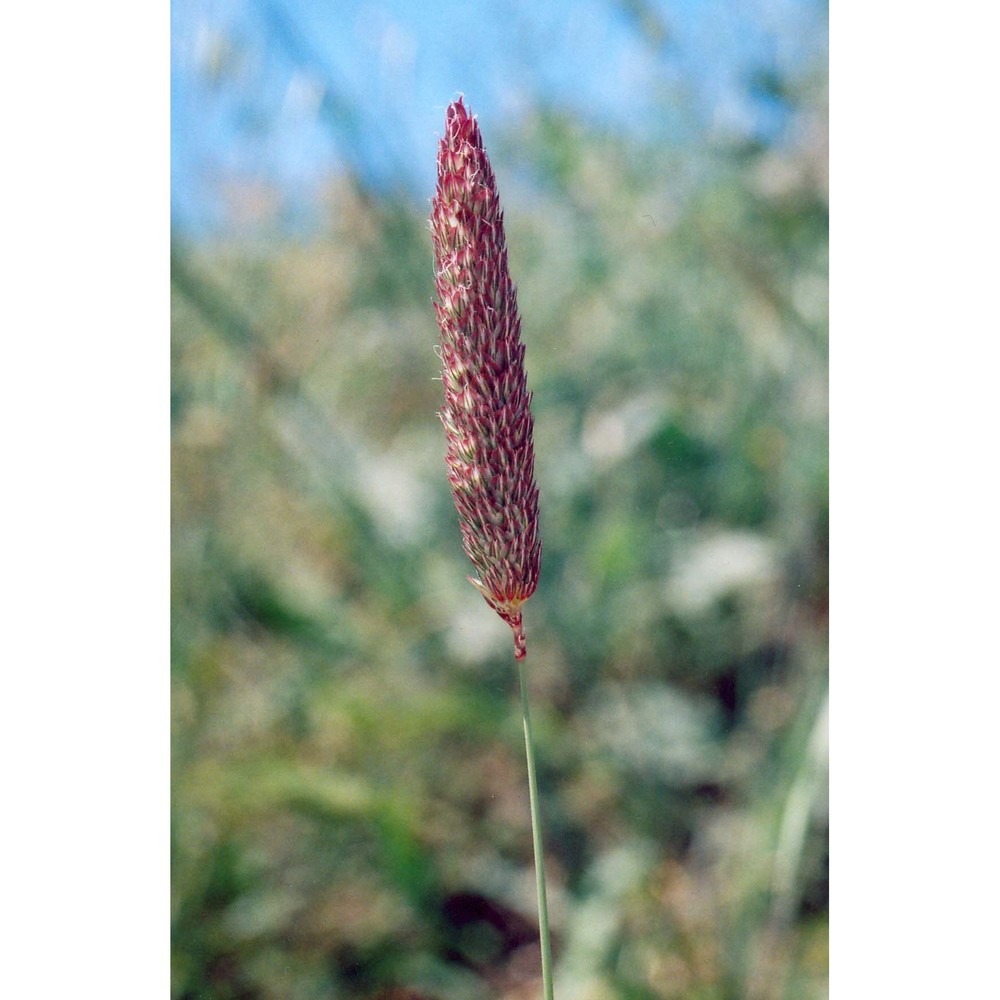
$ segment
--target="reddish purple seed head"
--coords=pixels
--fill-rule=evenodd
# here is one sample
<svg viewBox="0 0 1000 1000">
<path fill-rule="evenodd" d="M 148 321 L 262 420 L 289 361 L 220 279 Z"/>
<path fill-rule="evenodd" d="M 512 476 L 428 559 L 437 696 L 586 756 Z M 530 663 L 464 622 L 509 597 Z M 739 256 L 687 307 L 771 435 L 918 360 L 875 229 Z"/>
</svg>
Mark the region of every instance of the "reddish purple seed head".
<svg viewBox="0 0 1000 1000">
<path fill-rule="evenodd" d="M 534 474 L 533 428 L 515 288 L 509 275 L 503 219 L 494 175 L 475 119 L 468 113 L 461 98 L 448 107 L 445 134 L 439 145 L 437 186 L 432 206 L 431 225 L 435 257 L 437 301 L 435 305 L 440 332 L 444 404 L 440 414 L 446 432 L 448 473 L 466 551 L 479 577 L 470 579 L 490 605 L 514 631 L 516 659 L 526 655 L 521 606 L 535 590 L 539 574 L 541 543 L 538 534 L 538 491 Z"/>
</svg>

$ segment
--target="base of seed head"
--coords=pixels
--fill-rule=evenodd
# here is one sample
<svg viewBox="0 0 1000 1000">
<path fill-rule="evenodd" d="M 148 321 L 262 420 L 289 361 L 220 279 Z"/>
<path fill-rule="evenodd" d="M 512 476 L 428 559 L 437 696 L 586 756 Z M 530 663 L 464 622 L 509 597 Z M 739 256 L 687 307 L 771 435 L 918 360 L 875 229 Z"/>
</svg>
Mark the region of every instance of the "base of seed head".
<svg viewBox="0 0 1000 1000">
<path fill-rule="evenodd" d="M 515 659 L 519 661 L 525 658 L 526 654 L 526 638 L 522 623 L 522 616 L 520 612 L 508 620 L 514 634 L 514 651 Z"/>
<path fill-rule="evenodd" d="M 481 581 L 472 577 L 467 577 L 468 581 L 477 589 L 484 598 L 489 606 L 511 627 L 514 635 L 514 644 L 515 660 L 523 660 L 526 655 L 526 638 L 523 626 L 523 617 L 521 608 L 526 598 L 502 600 L 496 597 L 489 592 Z"/>
</svg>

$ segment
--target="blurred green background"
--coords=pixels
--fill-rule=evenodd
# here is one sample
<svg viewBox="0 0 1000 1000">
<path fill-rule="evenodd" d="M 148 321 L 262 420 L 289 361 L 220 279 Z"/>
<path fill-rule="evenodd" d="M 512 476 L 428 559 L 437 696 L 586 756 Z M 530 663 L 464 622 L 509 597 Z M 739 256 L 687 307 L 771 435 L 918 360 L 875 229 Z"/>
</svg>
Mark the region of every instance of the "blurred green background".
<svg viewBox="0 0 1000 1000">
<path fill-rule="evenodd" d="M 499 180 L 533 393 L 543 549 L 541 584 L 525 612 L 559 1000 L 813 998 L 827 996 L 827 182 L 825 57 L 785 74 L 745 79 L 784 108 L 784 125 L 767 137 L 692 127 L 681 140 L 597 118 L 538 92 L 515 113 L 489 119 L 468 90 Z M 173 857 L 173 996 L 179 1000 L 488 1000 L 538 997 L 537 921 L 523 741 L 510 632 L 471 587 L 444 470 L 427 191 L 379 182 L 348 164 L 322 178 L 308 227 L 282 223 L 282 182 L 258 180 L 220 226 L 175 226 L 172 253 Z M 647 11 L 635 35 L 659 59 L 663 40 L 644 5 L 618 5 Z M 463 83 L 457 78 L 440 95 L 435 125 Z M 664 115 L 679 113 L 677 93 L 663 92 Z M 433 169 L 434 134 L 418 152 Z"/>
</svg>

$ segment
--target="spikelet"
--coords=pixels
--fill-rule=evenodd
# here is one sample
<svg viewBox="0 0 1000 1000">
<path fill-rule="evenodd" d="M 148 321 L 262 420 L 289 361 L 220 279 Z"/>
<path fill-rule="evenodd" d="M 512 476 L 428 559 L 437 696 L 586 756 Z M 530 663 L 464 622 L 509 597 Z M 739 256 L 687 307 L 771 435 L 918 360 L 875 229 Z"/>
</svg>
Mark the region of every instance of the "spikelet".
<svg viewBox="0 0 1000 1000">
<path fill-rule="evenodd" d="M 515 289 L 509 274 L 505 234 L 495 177 L 485 151 L 478 125 L 459 99 L 448 107 L 445 134 L 439 145 L 437 187 L 432 207 L 431 224 L 436 266 L 436 313 L 440 329 L 444 404 L 440 414 L 446 433 L 449 477 L 466 552 L 479 577 L 468 579 L 513 630 L 516 660 L 524 659 L 526 647 L 521 608 L 537 587 L 541 547 L 538 531 L 538 491 L 534 474 L 533 423 L 526 380 Z"/>
</svg>

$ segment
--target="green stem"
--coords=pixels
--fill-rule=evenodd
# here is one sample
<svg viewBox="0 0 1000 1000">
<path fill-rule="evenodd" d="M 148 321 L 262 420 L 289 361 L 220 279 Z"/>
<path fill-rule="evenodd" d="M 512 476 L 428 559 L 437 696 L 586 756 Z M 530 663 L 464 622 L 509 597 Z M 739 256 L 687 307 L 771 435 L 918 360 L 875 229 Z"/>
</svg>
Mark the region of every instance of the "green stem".
<svg viewBox="0 0 1000 1000">
<path fill-rule="evenodd" d="M 528 774 L 530 808 L 534 851 L 539 920 L 543 988 L 545 1000 L 553 1000 L 552 963 L 547 904 L 541 824 L 539 809 L 533 738 L 530 717 L 527 683 L 524 660 L 517 660 L 519 677 Z"/>
</svg>

